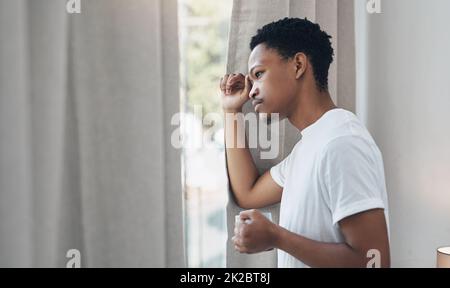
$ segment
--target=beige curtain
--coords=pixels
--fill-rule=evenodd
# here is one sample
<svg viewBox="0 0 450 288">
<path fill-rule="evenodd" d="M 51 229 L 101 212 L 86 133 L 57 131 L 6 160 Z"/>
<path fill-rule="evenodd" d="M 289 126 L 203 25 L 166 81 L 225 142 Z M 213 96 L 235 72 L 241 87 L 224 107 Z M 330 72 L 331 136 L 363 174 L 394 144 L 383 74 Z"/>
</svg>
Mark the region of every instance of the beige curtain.
<svg viewBox="0 0 450 288">
<path fill-rule="evenodd" d="M 231 72 L 238 71 L 246 74 L 248 69 L 247 64 L 249 53 L 249 44 L 251 36 L 255 34 L 257 29 L 270 22 L 286 17 L 306 17 L 310 20 L 319 23 L 323 29 L 333 37 L 333 46 L 335 50 L 335 60 L 330 69 L 329 84 L 331 94 L 337 105 L 351 111 L 355 111 L 355 59 L 354 36 L 354 15 L 353 0 L 238 0 L 234 0 L 230 30 L 227 71 Z M 227 267 L 277 267 L 276 251 L 267 252 L 254 255 L 241 255 L 235 251 L 230 240 L 232 236 L 234 224 L 234 215 L 238 214 L 240 210 L 233 201 L 231 196 L 227 209 L 227 219 L 229 239 L 227 243 Z M 254 148 L 252 154 L 258 168 L 262 172 L 268 169 L 286 157 L 300 137 L 299 131 L 292 126 L 287 121 L 283 121 L 280 134 L 280 154 L 278 158 L 273 160 L 262 160 L 258 158 L 259 150 Z M 278 221 L 279 206 L 263 208 L 263 212 L 272 212 L 273 220 Z M 254 113 L 248 105 L 245 110 L 248 113 Z"/>
<path fill-rule="evenodd" d="M 170 145 L 170 117 L 179 110 L 178 67 L 177 0 L 108 0 L 82 1 L 82 14 L 66 14 L 66 0 L 0 0 L 0 267 L 66 267 L 66 251 L 77 248 L 81 253 L 81 265 L 86 267 L 181 267 L 185 265 L 183 245 L 181 175 L 180 154 Z"/>
</svg>

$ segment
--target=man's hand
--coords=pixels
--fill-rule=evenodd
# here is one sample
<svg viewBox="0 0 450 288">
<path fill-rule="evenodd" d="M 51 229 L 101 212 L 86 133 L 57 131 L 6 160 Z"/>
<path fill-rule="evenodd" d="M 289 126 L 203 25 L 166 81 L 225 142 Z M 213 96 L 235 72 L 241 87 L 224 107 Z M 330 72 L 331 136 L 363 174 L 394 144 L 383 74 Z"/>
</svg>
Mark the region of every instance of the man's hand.
<svg viewBox="0 0 450 288">
<path fill-rule="evenodd" d="M 273 249 L 276 246 L 278 226 L 266 218 L 262 213 L 257 210 L 250 210 L 239 213 L 241 222 L 234 230 L 235 235 L 232 239 L 236 250 L 242 253 L 246 253 L 251 254 L 265 251 Z"/>
<path fill-rule="evenodd" d="M 252 85 L 248 77 L 241 74 L 227 74 L 221 78 L 220 85 L 221 94 L 222 102 L 222 107 L 225 112 L 242 112 L 242 107 L 249 99 L 249 94 L 251 90 Z"/>
</svg>

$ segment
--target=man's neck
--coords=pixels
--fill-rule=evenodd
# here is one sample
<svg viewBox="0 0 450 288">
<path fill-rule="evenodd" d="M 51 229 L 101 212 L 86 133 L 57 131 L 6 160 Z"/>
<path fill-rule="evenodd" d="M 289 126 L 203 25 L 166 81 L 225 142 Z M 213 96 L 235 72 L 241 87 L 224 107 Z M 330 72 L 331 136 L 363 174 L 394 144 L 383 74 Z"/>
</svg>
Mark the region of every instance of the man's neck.
<svg viewBox="0 0 450 288">
<path fill-rule="evenodd" d="M 321 91 L 315 90 L 303 95 L 308 95 L 305 97 L 301 97 L 298 102 L 296 106 L 292 112 L 288 117 L 289 121 L 298 129 L 301 131 L 307 127 L 314 123 L 319 119 L 327 112 L 333 109 L 337 108 L 333 102 L 328 91 L 327 90 Z"/>
</svg>

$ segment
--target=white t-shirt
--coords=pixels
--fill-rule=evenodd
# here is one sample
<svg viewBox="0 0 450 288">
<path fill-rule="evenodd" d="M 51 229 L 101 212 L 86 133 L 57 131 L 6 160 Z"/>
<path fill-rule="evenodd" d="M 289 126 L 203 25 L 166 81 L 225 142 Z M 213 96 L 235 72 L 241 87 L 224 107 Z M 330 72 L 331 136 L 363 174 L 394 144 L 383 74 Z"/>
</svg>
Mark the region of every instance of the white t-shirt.
<svg viewBox="0 0 450 288">
<path fill-rule="evenodd" d="M 301 132 L 302 138 L 295 146 L 291 153 L 279 164 L 271 168 L 270 173 L 274 181 L 283 188 L 280 211 L 280 226 L 292 232 L 313 240 L 330 243 L 343 243 L 344 239 L 337 222 L 347 217 L 365 211 L 377 208 L 384 209 L 386 220 L 388 224 L 388 206 L 382 155 L 373 139 L 367 130 L 354 114 L 343 109 L 333 109 L 324 114 L 321 118 Z M 278 267 L 309 267 L 299 260 L 282 250 L 278 250 Z"/>
</svg>

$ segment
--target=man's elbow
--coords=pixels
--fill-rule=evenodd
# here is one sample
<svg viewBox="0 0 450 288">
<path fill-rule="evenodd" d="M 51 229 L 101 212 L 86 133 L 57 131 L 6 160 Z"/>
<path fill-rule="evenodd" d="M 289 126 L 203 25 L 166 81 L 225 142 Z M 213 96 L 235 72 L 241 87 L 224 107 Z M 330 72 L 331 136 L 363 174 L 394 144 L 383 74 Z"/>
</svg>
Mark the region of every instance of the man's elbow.
<svg viewBox="0 0 450 288">
<path fill-rule="evenodd" d="M 241 208 L 246 210 L 255 208 L 251 200 L 250 200 L 248 195 L 251 193 L 248 191 L 240 191 L 240 193 L 237 193 L 233 191 L 234 199 L 235 202 L 237 206 Z"/>
<path fill-rule="evenodd" d="M 241 199 L 237 199 L 235 196 L 235 201 L 238 207 L 240 207 L 242 209 L 249 210 L 247 209 L 252 209 L 254 208 L 252 204 L 248 200 L 240 198 Z"/>
<path fill-rule="evenodd" d="M 367 249 L 359 251 L 359 253 L 361 261 L 361 268 L 389 268 L 391 267 L 390 258 L 390 254 L 389 249 L 377 249 L 373 248 L 375 249 Z"/>
</svg>

